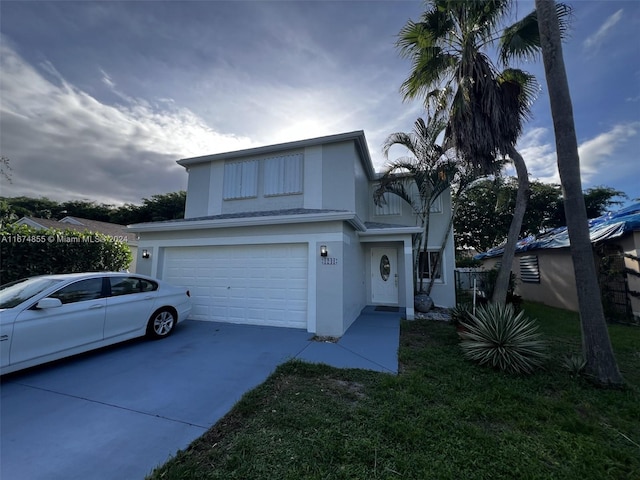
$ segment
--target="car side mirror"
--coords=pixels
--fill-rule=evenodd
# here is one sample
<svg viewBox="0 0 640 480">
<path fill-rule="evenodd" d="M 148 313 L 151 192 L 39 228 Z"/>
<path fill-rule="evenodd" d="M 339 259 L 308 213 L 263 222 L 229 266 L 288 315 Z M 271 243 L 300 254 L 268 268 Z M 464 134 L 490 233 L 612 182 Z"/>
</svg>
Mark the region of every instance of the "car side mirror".
<svg viewBox="0 0 640 480">
<path fill-rule="evenodd" d="M 62 303 L 60 299 L 48 297 L 48 298 L 41 299 L 35 306 L 38 309 L 44 309 L 60 307 Z"/>
</svg>

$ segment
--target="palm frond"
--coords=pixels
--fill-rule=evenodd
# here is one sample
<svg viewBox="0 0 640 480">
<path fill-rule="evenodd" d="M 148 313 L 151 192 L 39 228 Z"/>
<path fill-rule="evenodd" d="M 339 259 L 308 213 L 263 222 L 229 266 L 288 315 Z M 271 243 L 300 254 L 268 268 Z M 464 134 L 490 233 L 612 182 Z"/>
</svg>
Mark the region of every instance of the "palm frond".
<svg viewBox="0 0 640 480">
<path fill-rule="evenodd" d="M 516 58 L 528 60 L 533 60 L 537 59 L 541 50 L 538 26 L 537 12 L 534 10 L 523 18 L 512 25 L 505 28 L 499 42 L 499 57 L 500 61 L 503 65 L 507 65 L 512 59 Z M 562 3 L 556 3 L 556 12 L 560 28 L 561 38 L 566 38 L 569 29 L 572 10 L 570 6 Z"/>
</svg>

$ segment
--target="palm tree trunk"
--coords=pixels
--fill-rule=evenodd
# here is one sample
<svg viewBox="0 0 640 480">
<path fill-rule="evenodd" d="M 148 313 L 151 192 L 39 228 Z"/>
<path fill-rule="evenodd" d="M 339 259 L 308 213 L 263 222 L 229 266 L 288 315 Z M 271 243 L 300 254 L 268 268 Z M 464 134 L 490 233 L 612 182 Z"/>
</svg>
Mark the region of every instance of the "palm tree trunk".
<svg viewBox="0 0 640 480">
<path fill-rule="evenodd" d="M 586 362 L 586 371 L 601 385 L 619 386 L 624 383 L 616 362 L 607 329 L 596 272 L 593 250 L 589 237 L 588 222 L 582 190 L 578 149 L 569 88 L 564 64 L 560 34 L 554 0 L 535 0 L 542 51 L 555 133 L 558 167 L 564 199 L 564 205 L 574 269 L 581 323 L 583 351 Z"/>
<path fill-rule="evenodd" d="M 527 206 L 530 191 L 530 187 L 527 169 L 526 165 L 522 157 L 512 145 L 509 150 L 509 155 L 513 162 L 517 173 L 518 187 L 514 211 L 507 238 L 507 242 L 502 256 L 501 263 L 492 297 L 492 302 L 505 304 L 511 276 L 511 272 L 517 244 Z"/>
</svg>

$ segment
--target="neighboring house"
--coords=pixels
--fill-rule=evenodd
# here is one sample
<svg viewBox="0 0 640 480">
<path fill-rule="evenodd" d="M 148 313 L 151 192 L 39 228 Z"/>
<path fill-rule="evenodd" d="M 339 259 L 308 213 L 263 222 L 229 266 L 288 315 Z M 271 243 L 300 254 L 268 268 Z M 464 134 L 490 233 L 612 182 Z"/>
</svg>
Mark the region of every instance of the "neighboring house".
<svg viewBox="0 0 640 480">
<path fill-rule="evenodd" d="M 600 285 L 603 292 L 603 305 L 614 315 L 640 317 L 640 202 L 615 213 L 611 213 L 589 221 L 590 236 L 594 249 L 594 259 L 598 268 Z M 578 312 L 578 299 L 568 234 L 565 226 L 542 235 L 521 240 L 518 245 L 512 271 L 517 279 L 515 292 L 525 299 Z M 474 257 L 482 260 L 484 269 L 491 269 L 500 261 L 503 251 L 503 247 L 497 247 Z"/>
<path fill-rule="evenodd" d="M 82 232 L 87 231 L 95 233 L 100 233 L 121 241 L 125 241 L 131 251 L 133 259 L 129 267 L 129 271 L 136 272 L 137 250 L 137 238 L 135 234 L 127 230 L 127 226 L 112 223 L 93 220 L 77 217 L 67 216 L 59 220 L 48 219 L 25 216 L 15 223 L 19 225 L 27 225 L 34 228 L 41 229 L 70 229 Z"/>
<path fill-rule="evenodd" d="M 192 319 L 302 328 L 321 336 L 341 336 L 367 305 L 395 307 L 409 319 L 414 319 L 412 236 L 421 231 L 409 206 L 392 195 L 385 206 L 376 206 L 372 199 L 378 176 L 373 167 L 363 131 L 336 135 L 180 160 L 189 175 L 184 219 L 131 225 L 128 229 L 139 234 L 138 271 L 190 289 L 193 302 Z M 447 307 L 455 305 L 453 234 L 446 247 L 432 295 L 436 305 Z M 432 249 L 437 251 L 452 208 L 448 190 L 432 217 Z"/>
</svg>

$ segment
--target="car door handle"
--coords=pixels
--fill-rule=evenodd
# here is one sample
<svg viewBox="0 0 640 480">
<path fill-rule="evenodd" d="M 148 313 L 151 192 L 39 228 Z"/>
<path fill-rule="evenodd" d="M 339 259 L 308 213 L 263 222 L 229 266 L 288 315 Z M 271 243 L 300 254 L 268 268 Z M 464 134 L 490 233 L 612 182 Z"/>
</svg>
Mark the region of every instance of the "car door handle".
<svg viewBox="0 0 640 480">
<path fill-rule="evenodd" d="M 148 297 L 144 297 L 144 300 L 147 300 L 155 298 L 152 296 L 146 296 Z"/>
<path fill-rule="evenodd" d="M 88 308 L 90 309 L 94 309 L 103 308 L 103 305 L 101 304 L 96 304 L 98 305 L 93 305 Z"/>
</svg>

